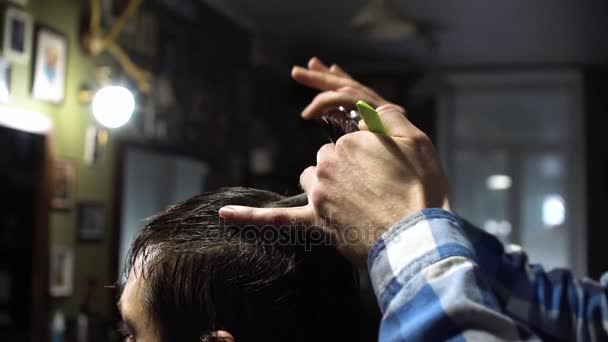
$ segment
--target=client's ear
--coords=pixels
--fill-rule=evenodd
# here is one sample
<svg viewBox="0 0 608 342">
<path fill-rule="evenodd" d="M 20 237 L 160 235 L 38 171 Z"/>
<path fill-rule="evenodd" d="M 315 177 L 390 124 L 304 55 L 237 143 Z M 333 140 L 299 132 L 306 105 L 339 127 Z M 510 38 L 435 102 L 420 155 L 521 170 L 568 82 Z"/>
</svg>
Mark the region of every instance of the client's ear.
<svg viewBox="0 0 608 342">
<path fill-rule="evenodd" d="M 231 334 L 226 331 L 220 330 L 213 332 L 210 337 L 211 338 L 205 339 L 201 339 L 201 342 L 235 342 L 234 338 Z"/>
</svg>

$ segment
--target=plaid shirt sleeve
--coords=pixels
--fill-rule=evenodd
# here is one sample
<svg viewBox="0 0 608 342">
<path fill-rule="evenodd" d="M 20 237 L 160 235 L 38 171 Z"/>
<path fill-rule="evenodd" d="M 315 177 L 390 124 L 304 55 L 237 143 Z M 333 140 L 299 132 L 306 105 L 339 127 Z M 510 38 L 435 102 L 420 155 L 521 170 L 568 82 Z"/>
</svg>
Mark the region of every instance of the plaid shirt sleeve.
<svg viewBox="0 0 608 342">
<path fill-rule="evenodd" d="M 529 265 L 523 252 L 506 252 L 498 240 L 451 213 L 438 209 L 426 209 L 397 223 L 386 232 L 370 251 L 368 265 L 373 286 L 383 314 L 379 337 L 379 341 L 435 341 L 444 340 L 467 341 L 571 340 L 588 341 L 608 341 L 608 281 L 600 283 L 589 280 L 576 280 L 565 270 L 546 272 L 539 266 Z"/>
</svg>

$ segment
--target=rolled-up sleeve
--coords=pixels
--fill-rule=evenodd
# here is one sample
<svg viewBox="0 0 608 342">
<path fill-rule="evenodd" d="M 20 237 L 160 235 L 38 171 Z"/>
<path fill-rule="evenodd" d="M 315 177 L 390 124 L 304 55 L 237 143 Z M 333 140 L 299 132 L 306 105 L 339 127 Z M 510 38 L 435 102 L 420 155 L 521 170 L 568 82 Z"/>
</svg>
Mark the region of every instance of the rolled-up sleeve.
<svg viewBox="0 0 608 342">
<path fill-rule="evenodd" d="M 537 338 L 532 332 L 502 312 L 502 304 L 491 288 L 479 266 L 475 249 L 463 228 L 464 224 L 455 214 L 438 209 L 426 209 L 397 223 L 386 232 L 370 251 L 368 266 L 372 282 L 383 315 L 379 341 L 400 341 L 479 340 L 531 340 Z"/>
<path fill-rule="evenodd" d="M 595 341 L 608 341 L 608 274 L 599 282 L 588 279 L 577 279 L 567 270 L 546 271 L 539 265 L 529 264 L 527 256 L 522 250 L 506 251 L 497 239 L 451 213 L 438 209 L 426 209 L 397 223 L 386 232 L 370 251 L 368 266 L 372 282 L 383 316 L 380 332 L 380 341 L 447 340 L 486 341 L 498 340 Z"/>
</svg>

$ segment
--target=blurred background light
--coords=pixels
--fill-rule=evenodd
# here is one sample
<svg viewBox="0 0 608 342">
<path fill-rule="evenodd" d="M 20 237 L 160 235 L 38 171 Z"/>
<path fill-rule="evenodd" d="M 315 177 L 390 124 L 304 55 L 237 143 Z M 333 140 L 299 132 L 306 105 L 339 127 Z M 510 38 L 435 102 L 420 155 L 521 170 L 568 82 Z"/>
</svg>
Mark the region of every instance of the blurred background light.
<svg viewBox="0 0 608 342">
<path fill-rule="evenodd" d="M 506 175 L 492 175 L 488 177 L 486 182 L 487 184 L 488 189 L 493 190 L 506 190 L 510 188 L 512 184 L 512 180 L 510 176 Z"/>
<path fill-rule="evenodd" d="M 0 108 L 0 125 L 27 132 L 34 133 L 46 133 L 52 128 L 52 124 L 49 118 L 40 113 L 18 108 Z"/>
<path fill-rule="evenodd" d="M 545 226 L 551 228 L 563 224 L 565 220 L 566 209 L 565 208 L 565 202 L 562 196 L 553 194 L 555 195 L 549 195 L 544 198 L 542 208 L 542 216 L 543 222 Z"/>
<path fill-rule="evenodd" d="M 119 86 L 106 86 L 98 91 L 93 98 L 92 106 L 92 110 L 96 120 L 104 126 L 110 128 L 117 128 L 122 126 L 128 122 L 132 115 L 135 109 L 135 100 L 131 91 L 125 87 Z"/>
<path fill-rule="evenodd" d="M 498 236 L 507 237 L 511 234 L 512 230 L 512 226 L 510 222 L 506 220 L 486 220 L 483 225 L 484 230 L 489 233 Z"/>
</svg>

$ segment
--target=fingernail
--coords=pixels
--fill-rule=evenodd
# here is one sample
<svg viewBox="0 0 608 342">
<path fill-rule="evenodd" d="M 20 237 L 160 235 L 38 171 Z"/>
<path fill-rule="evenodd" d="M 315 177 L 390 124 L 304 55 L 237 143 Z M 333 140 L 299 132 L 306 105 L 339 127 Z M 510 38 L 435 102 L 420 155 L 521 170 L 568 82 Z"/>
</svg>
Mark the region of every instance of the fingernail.
<svg viewBox="0 0 608 342">
<path fill-rule="evenodd" d="M 292 73 L 303 71 L 307 70 L 307 69 L 301 66 L 300 66 L 297 65 L 292 68 Z"/>
<path fill-rule="evenodd" d="M 220 217 L 224 217 L 223 218 L 227 216 L 234 215 L 237 213 L 237 209 L 234 207 L 230 206 L 227 206 L 220 208 L 219 213 Z"/>
</svg>

